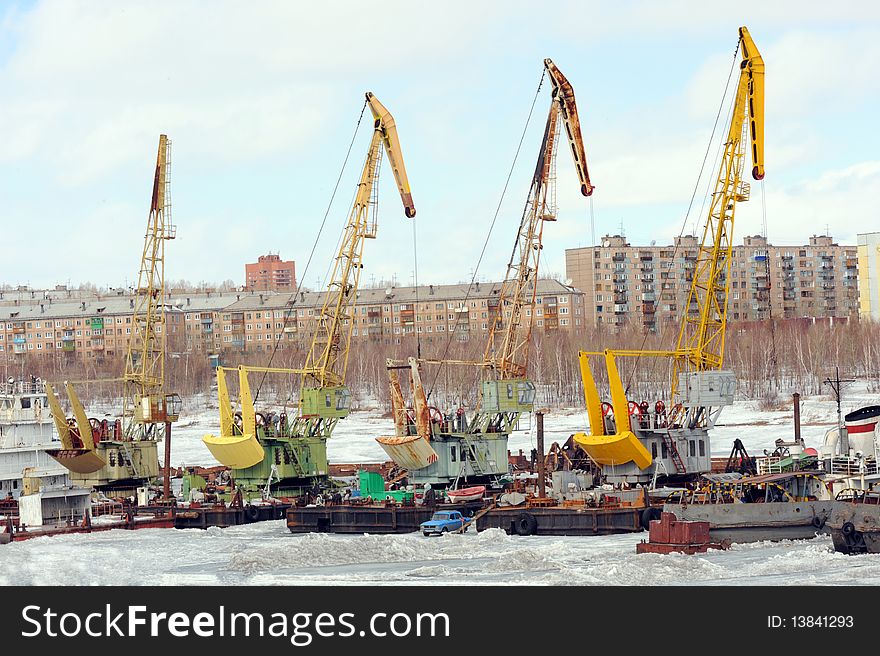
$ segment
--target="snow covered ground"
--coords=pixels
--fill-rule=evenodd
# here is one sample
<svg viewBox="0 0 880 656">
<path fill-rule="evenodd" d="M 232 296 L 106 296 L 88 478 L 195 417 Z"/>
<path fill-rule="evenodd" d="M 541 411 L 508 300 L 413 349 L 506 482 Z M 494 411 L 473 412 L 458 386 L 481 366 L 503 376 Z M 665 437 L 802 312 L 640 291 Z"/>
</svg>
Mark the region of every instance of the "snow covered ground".
<svg viewBox="0 0 880 656">
<path fill-rule="evenodd" d="M 426 539 L 419 534 L 342 536 L 321 534 L 292 535 L 281 520 L 225 529 L 193 530 L 150 529 L 33 539 L 0 547 L 0 584 L 63 585 L 101 584 L 316 585 L 442 585 L 446 584 L 699 585 L 880 584 L 880 555 L 846 556 L 834 552 L 829 538 L 825 536 L 806 541 L 736 545 L 730 550 L 693 556 L 635 554 L 635 546 L 646 534 L 586 537 L 508 536 L 498 529 Z M 753 455 L 772 448 L 776 438 L 792 438 L 791 410 L 763 412 L 746 401 L 724 410 L 713 434 L 712 455 L 728 455 L 733 438 L 740 437 Z M 328 447 L 331 462 L 379 462 L 386 457 L 373 438 L 393 432 L 391 421 L 376 410 L 357 412 L 340 422 Z M 172 464 L 214 464 L 200 437 L 218 428 L 216 411 L 202 401 L 173 430 Z M 836 403 L 825 396 L 805 399 L 802 405 L 803 435 L 808 445 L 817 447 L 836 418 Z M 583 411 L 553 412 L 546 417 L 546 445 L 562 441 L 586 426 Z M 879 401 L 861 385 L 847 389 L 843 412 Z M 533 424 L 512 435 L 509 448 L 527 453 L 535 446 Z"/>
<path fill-rule="evenodd" d="M 125 585 L 369 585 L 524 584 L 547 585 L 765 585 L 880 584 L 880 555 L 846 556 L 834 552 L 827 536 L 805 541 L 735 545 L 729 550 L 692 556 L 635 554 L 635 546 L 646 534 L 587 537 L 511 537 L 498 529 L 428 539 L 419 534 L 343 536 L 322 534 L 292 535 L 280 520 L 239 527 L 202 530 L 145 529 L 133 532 L 118 530 L 95 534 L 33 539 L 0 547 L 0 585 Z"/>
</svg>

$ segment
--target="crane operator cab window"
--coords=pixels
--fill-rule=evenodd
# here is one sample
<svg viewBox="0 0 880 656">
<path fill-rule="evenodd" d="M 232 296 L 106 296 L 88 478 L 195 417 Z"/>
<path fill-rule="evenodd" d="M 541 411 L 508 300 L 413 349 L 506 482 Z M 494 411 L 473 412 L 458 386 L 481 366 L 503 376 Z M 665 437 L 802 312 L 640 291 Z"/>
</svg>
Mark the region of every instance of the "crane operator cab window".
<svg viewBox="0 0 880 656">
<path fill-rule="evenodd" d="M 349 410 L 351 403 L 351 395 L 350 390 L 346 387 L 342 387 L 336 391 L 336 411 L 342 411 Z"/>
<path fill-rule="evenodd" d="M 518 385 L 519 390 L 518 403 L 522 405 L 529 405 L 534 403 L 536 392 L 534 384 L 530 381 L 520 381 Z"/>
</svg>

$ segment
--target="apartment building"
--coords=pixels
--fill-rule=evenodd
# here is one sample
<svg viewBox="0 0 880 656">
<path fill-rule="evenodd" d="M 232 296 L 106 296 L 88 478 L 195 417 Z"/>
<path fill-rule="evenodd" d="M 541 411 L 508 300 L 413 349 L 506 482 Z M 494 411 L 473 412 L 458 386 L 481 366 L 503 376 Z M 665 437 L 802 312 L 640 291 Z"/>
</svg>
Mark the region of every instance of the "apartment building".
<svg viewBox="0 0 880 656">
<path fill-rule="evenodd" d="M 404 338 L 418 336 L 427 341 L 455 339 L 462 341 L 486 338 L 493 319 L 510 314 L 500 308 L 500 283 L 474 283 L 474 284 L 438 285 L 359 290 L 353 314 L 352 340 L 369 340 L 388 344 L 398 343 Z M 306 346 L 313 336 L 315 319 L 320 312 L 324 297 L 323 293 L 301 292 L 296 298 L 285 295 L 248 295 L 220 312 L 223 351 L 267 351 L 275 348 L 275 342 Z M 539 280 L 535 305 L 525 310 L 527 316 L 534 314 L 534 329 L 541 332 L 576 331 L 583 328 L 583 293 L 554 280 Z"/>
<path fill-rule="evenodd" d="M 277 342 L 304 347 L 310 342 L 325 294 L 304 291 L 296 295 L 271 292 L 172 292 L 166 295 L 166 326 L 169 352 L 178 353 L 268 352 Z M 134 300 L 130 295 L 89 295 L 80 300 L 50 297 L 35 291 L 33 297 L 28 294 L 0 301 L 0 361 L 12 361 L 23 354 L 81 358 L 95 361 L 124 355 L 131 332 Z M 417 334 L 429 342 L 435 339 L 484 339 L 496 317 L 509 317 L 509 311 L 500 308 L 500 283 L 465 284 L 359 290 L 352 318 L 352 340 L 367 339 L 389 344 Z M 524 310 L 529 318 L 534 311 L 534 330 L 545 332 L 581 330 L 584 325 L 584 293 L 553 280 L 539 280 L 535 305 Z"/>
<path fill-rule="evenodd" d="M 858 313 L 858 260 L 856 247 L 839 245 L 829 236 L 812 236 L 804 246 L 773 246 L 762 236 L 746 236 L 741 245 L 734 246 L 732 256 L 728 318 L 733 321 L 752 321 L 773 318 L 855 317 Z M 619 327 L 634 322 L 653 332 L 669 321 L 677 323 L 686 304 L 699 250 L 699 240 L 693 235 L 678 236 L 671 245 L 632 246 L 622 235 L 605 235 L 598 247 L 566 249 L 566 274 L 573 286 L 585 293 L 584 309 L 587 325 Z"/>
<path fill-rule="evenodd" d="M 118 297 L 102 298 L 96 296 L 83 300 L 77 300 L 41 298 L 32 302 L 15 301 L 0 307 L 0 355 L 12 356 L 24 354 L 70 356 L 76 354 L 84 358 L 99 359 L 124 353 L 132 330 L 132 315 L 135 300 L 131 297 Z M 172 311 L 168 319 L 168 326 L 176 326 L 178 319 Z"/>
<path fill-rule="evenodd" d="M 263 291 L 294 291 L 296 287 L 295 268 L 295 261 L 281 261 L 279 254 L 270 254 L 258 257 L 257 263 L 249 263 L 245 265 L 245 285 L 248 290 Z"/>
<path fill-rule="evenodd" d="M 860 317 L 873 320 L 880 320 L 880 232 L 857 234 L 858 252 L 859 309 Z"/>
</svg>

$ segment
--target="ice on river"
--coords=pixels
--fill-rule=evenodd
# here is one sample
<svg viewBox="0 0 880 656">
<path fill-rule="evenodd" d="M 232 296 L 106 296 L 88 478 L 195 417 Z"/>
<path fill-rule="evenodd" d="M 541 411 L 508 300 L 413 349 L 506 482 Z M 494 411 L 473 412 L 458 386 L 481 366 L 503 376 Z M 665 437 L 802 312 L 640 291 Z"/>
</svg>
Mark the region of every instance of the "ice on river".
<svg viewBox="0 0 880 656">
<path fill-rule="evenodd" d="M 225 529 L 193 530 L 149 529 L 39 538 L 0 547 L 0 584 L 72 585 L 81 584 L 204 584 L 211 585 L 274 584 L 343 585 L 544 584 L 605 585 L 880 584 L 880 555 L 846 556 L 834 552 L 828 536 L 805 541 L 735 545 L 729 550 L 691 556 L 679 555 L 635 554 L 635 546 L 646 534 L 585 537 L 509 536 L 497 529 L 427 539 L 420 534 L 347 536 L 323 534 L 292 535 L 281 520 Z M 728 455 L 733 438 L 740 437 L 752 455 L 773 447 L 774 440 L 792 435 L 790 411 L 762 412 L 746 401 L 725 409 L 712 436 L 713 455 Z M 374 437 L 392 432 L 391 420 L 376 410 L 357 412 L 340 422 L 328 446 L 331 462 L 378 462 L 386 459 Z M 214 464 L 201 439 L 204 434 L 217 430 L 216 408 L 193 408 L 173 432 L 172 464 Z M 834 402 L 826 397 L 805 398 L 802 412 L 804 437 L 808 445 L 817 446 L 837 416 Z M 545 421 L 547 446 L 583 429 L 586 419 L 581 411 L 550 412 Z M 534 445 L 533 425 L 511 435 L 510 448 L 528 453 Z M 878 401 L 861 388 L 849 393 L 843 412 Z"/>
<path fill-rule="evenodd" d="M 827 536 L 805 541 L 735 545 L 729 550 L 691 556 L 679 555 L 635 554 L 635 546 L 646 534 L 585 537 L 509 536 L 499 529 L 425 539 L 421 534 L 344 536 L 324 534 L 291 535 L 281 520 L 224 529 L 197 530 L 149 529 L 39 538 L 0 547 L 0 585 L 294 585 L 480 585 L 503 584 L 564 585 L 767 585 L 880 584 L 880 555 L 846 556 L 834 552 Z"/>
</svg>

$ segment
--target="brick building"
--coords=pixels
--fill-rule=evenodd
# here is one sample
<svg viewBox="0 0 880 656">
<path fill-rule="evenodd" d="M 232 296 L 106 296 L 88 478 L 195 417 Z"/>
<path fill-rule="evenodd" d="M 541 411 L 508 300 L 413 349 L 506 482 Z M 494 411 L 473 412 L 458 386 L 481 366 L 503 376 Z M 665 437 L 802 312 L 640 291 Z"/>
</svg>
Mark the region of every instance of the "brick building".
<svg viewBox="0 0 880 656">
<path fill-rule="evenodd" d="M 245 265 L 245 285 L 248 290 L 259 291 L 294 291 L 296 287 L 295 268 L 295 261 L 281 261 L 279 254 L 269 254 L 263 256 L 259 256 L 257 262 Z"/>
<path fill-rule="evenodd" d="M 274 347 L 274 340 L 306 346 L 313 335 L 313 322 L 323 302 L 324 293 L 302 292 L 296 297 L 289 293 L 245 291 L 241 292 L 171 292 L 166 295 L 166 324 L 169 351 L 179 353 L 264 352 Z M 0 301 L 0 361 L 13 361 L 21 354 L 42 355 L 98 361 L 124 354 L 132 328 L 133 297 L 125 294 L 56 294 L 44 291 L 29 290 L 6 294 Z M 500 282 L 359 290 L 353 317 L 352 340 L 367 339 L 390 344 L 418 334 L 426 341 L 445 339 L 452 333 L 457 340 L 485 339 L 491 320 L 499 314 Z M 539 280 L 535 307 L 525 309 L 528 317 L 535 311 L 535 331 L 579 331 L 584 325 L 584 301 L 582 292 L 553 280 Z"/>
</svg>

